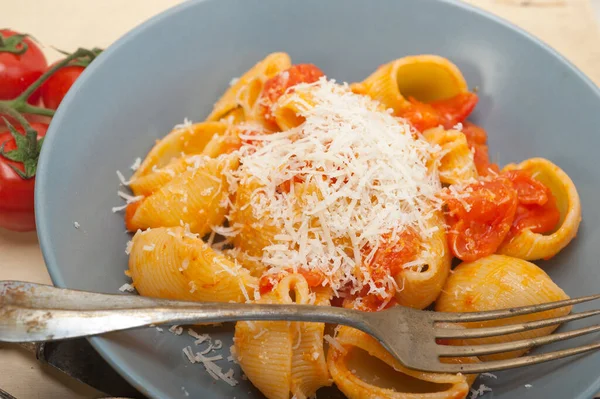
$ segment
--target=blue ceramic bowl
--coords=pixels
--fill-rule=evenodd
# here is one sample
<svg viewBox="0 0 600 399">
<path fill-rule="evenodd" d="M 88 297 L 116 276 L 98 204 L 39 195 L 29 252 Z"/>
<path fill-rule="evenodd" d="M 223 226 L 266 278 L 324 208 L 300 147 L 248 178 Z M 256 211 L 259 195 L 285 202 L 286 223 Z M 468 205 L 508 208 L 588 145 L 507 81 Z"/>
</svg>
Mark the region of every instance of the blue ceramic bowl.
<svg viewBox="0 0 600 399">
<path fill-rule="evenodd" d="M 116 169 L 126 172 L 136 157 L 144 157 L 154 142 L 186 117 L 202 121 L 229 82 L 271 51 L 288 51 L 295 62 L 310 62 L 319 66 L 331 77 L 343 81 L 360 81 L 380 64 L 407 54 L 432 53 L 448 57 L 460 67 L 471 87 L 478 86 L 481 100 L 473 119 L 489 131 L 491 155 L 502 164 L 534 156 L 546 157 L 562 167 L 577 184 L 585 216 L 577 239 L 553 260 L 539 263 L 570 296 L 597 293 L 600 286 L 600 214 L 596 208 L 600 201 L 600 177 L 597 159 L 600 142 L 600 92 L 581 72 L 543 43 L 502 20 L 458 2 L 439 0 L 313 0 L 305 1 L 257 0 L 196 0 L 172 9 L 136 28 L 102 54 L 81 77 L 64 100 L 51 125 L 40 160 L 36 190 L 36 208 L 38 232 L 45 260 L 56 286 L 115 293 L 126 280 L 123 271 L 128 263 L 124 250 L 127 239 L 121 214 L 111 214 L 111 207 L 118 205 Z M 190 365 L 180 349 L 193 343 L 189 335 L 176 336 L 149 328 L 90 339 L 93 345 L 120 373 L 147 396 L 159 398 L 192 398 L 261 397 L 248 381 L 241 380 L 237 388 L 215 382 L 200 365 Z M 600 353 L 497 374 L 499 379 L 482 381 L 493 388 L 493 398 L 589 398 L 600 389 Z M 213 336 L 223 340 L 225 349 L 231 344 L 231 326 L 212 330 Z M 569 342 L 583 344 L 598 340 L 598 334 Z M 548 349 L 563 348 L 562 343 Z M 75 220 L 82 228 L 73 228 Z"/>
</svg>

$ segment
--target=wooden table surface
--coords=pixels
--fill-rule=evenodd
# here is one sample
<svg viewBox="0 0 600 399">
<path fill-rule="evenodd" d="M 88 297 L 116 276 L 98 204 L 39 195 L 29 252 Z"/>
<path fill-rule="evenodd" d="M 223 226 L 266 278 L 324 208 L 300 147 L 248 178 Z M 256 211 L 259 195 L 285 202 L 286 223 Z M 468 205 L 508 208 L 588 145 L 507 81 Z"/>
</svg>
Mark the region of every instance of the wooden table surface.
<svg viewBox="0 0 600 399">
<path fill-rule="evenodd" d="M 0 27 L 7 27 L 31 34 L 46 46 L 45 52 L 51 62 L 61 56 L 49 46 L 71 51 L 80 46 L 89 47 L 106 47 L 132 28 L 152 16 L 182 1 L 180 0 L 104 0 L 100 1 L 84 0 L 25 0 L 11 1 L 5 0 L 0 13 Z M 590 0 L 465 0 L 511 21 L 552 46 L 577 66 L 600 86 L 600 35 Z M 30 354 L 13 345 L 0 344 L 0 387 L 19 399 L 40 398 L 91 398 L 100 397 L 98 392 L 63 375 L 50 367 L 39 365 Z M 0 229 L 0 280 L 23 280 L 50 284 L 50 279 L 45 268 L 35 233 L 14 233 Z"/>
</svg>

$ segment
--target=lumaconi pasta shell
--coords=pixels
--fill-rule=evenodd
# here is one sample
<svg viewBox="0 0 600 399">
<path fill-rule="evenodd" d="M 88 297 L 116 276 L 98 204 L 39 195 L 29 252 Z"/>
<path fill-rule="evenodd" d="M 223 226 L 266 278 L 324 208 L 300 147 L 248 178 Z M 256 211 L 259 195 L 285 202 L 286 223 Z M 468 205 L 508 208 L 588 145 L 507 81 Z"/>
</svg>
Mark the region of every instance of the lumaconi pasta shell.
<svg viewBox="0 0 600 399">
<path fill-rule="evenodd" d="M 302 90 L 296 89 L 295 91 L 284 94 L 279 99 L 273 106 L 273 115 L 277 124 L 282 132 L 298 126 L 304 123 L 305 119 L 302 115 L 312 108 L 315 104 L 310 89 L 306 90 Z"/>
<path fill-rule="evenodd" d="M 499 253 L 527 260 L 547 259 L 555 255 L 568 245 L 576 235 L 581 221 L 581 206 L 579 196 L 575 185 L 566 173 L 556 165 L 544 158 L 532 158 L 522 162 L 518 165 L 512 164 L 507 165 L 503 170 L 519 169 L 526 170 L 532 173 L 533 178 L 543 183 L 550 188 L 555 197 L 561 215 L 558 228 L 549 235 L 534 233 L 529 230 L 523 230 L 509 241 L 504 243 L 499 249 Z"/>
<path fill-rule="evenodd" d="M 409 105 L 408 98 L 413 97 L 422 102 L 429 102 L 452 97 L 468 90 L 467 84 L 459 68 L 447 59 L 436 55 L 415 55 L 401 58 L 390 62 L 381 66 L 362 82 L 351 85 L 352 90 L 359 94 L 365 94 L 380 102 L 386 107 L 398 112 L 405 108 Z"/>
<path fill-rule="evenodd" d="M 157 141 L 140 166 L 136 171 L 132 177 L 133 181 L 149 173 L 154 169 L 163 167 L 169 163 L 173 158 L 177 158 L 184 154 L 200 154 L 206 145 L 212 138 L 215 134 L 218 135 L 222 134 L 226 131 L 228 124 L 220 122 L 204 122 L 193 124 L 188 127 L 179 128 L 172 131 L 162 139 Z"/>
<path fill-rule="evenodd" d="M 194 166 L 174 178 L 151 195 L 140 202 L 129 205 L 125 218 L 126 226 L 129 231 L 144 230 L 148 228 L 165 227 L 173 227 L 188 224 L 191 231 L 203 235 L 209 232 L 212 226 L 217 226 L 223 223 L 228 207 L 228 182 L 222 171 L 237 168 L 238 159 L 232 155 L 218 158 L 199 157 L 196 161 L 200 164 Z"/>
<path fill-rule="evenodd" d="M 324 323 L 292 322 L 237 322 L 235 330 L 235 353 L 244 372 L 255 386 L 269 399 L 289 399 L 290 394 L 305 398 L 314 395 L 317 389 L 323 386 L 331 385 L 323 348 Z M 304 277 L 298 274 L 293 274 L 285 277 L 277 284 L 273 291 L 264 295 L 256 302 L 263 303 L 293 303 L 306 304 L 311 302 L 309 289 Z M 313 300 L 316 305 L 329 306 L 329 293 L 319 292 Z M 295 295 L 293 301 L 290 295 L 291 290 Z"/>
<path fill-rule="evenodd" d="M 259 188 L 260 184 L 254 179 L 249 179 L 239 185 L 236 193 L 235 202 L 236 203 L 228 217 L 230 223 L 234 228 L 239 229 L 239 233 L 233 239 L 234 246 L 242 251 L 254 257 L 262 257 L 263 253 L 263 248 L 276 242 L 275 235 L 279 234 L 282 230 L 269 215 L 264 215 L 257 217 L 254 213 L 252 203 L 258 199 L 253 196 L 261 195 Z"/>
<path fill-rule="evenodd" d="M 461 132 L 457 130 L 445 130 L 441 127 L 426 130 L 423 134 L 424 138 L 430 143 L 439 145 L 443 154 L 439 160 L 440 163 L 438 169 L 441 182 L 447 184 L 458 184 L 463 183 L 478 177 L 478 175 L 474 160 L 473 154 L 470 149 L 465 135 Z"/>
<path fill-rule="evenodd" d="M 245 269 L 222 254 L 217 252 L 201 240 L 188 233 L 181 227 L 160 228 L 137 232 L 134 237 L 129 260 L 129 271 L 135 287 L 141 295 L 160 298 L 197 301 L 246 302 L 246 295 L 253 298 L 254 288 L 258 286 L 258 281 Z"/>
<path fill-rule="evenodd" d="M 254 112 L 254 107 L 262 91 L 264 83 L 270 78 L 274 76 L 278 73 L 291 67 L 291 60 L 288 54 L 280 52 L 270 54 L 241 76 L 237 82 L 231 86 L 215 104 L 212 113 L 207 117 L 207 121 L 218 121 L 229 112 L 240 107 L 244 110 L 244 120 L 252 120 Z"/>
<path fill-rule="evenodd" d="M 436 302 L 435 310 L 442 312 L 473 312 L 518 307 L 568 299 L 563 290 L 555 284 L 545 272 L 537 266 L 524 260 L 502 255 L 491 255 L 473 262 L 460 264 L 449 277 L 440 296 Z M 571 307 L 566 307 L 533 314 L 483 322 L 464 323 L 467 328 L 498 326 L 557 317 L 569 314 Z M 550 335 L 558 326 L 551 326 L 535 330 L 495 337 L 453 341 L 452 344 L 463 345 L 473 345 L 499 343 Z M 482 356 L 481 359 L 495 360 L 521 356 L 525 350 Z"/>
<path fill-rule="evenodd" d="M 425 263 L 416 267 L 405 269 L 399 274 L 394 277 L 399 288 L 396 294 L 396 300 L 401 305 L 419 309 L 423 309 L 430 305 L 438 297 L 449 274 L 451 263 L 451 256 L 447 246 L 446 235 L 443 220 L 441 213 L 437 213 L 429 222 L 432 227 L 438 226 L 437 230 L 428 241 L 424 243 L 422 253 L 420 258 L 424 259 Z"/>
<path fill-rule="evenodd" d="M 405 368 L 382 347 L 374 338 L 363 332 L 344 326 L 339 326 L 336 338 L 338 345 L 330 345 L 328 351 L 328 362 L 329 370 L 336 385 L 348 398 L 353 399 L 389 398 L 398 399 L 434 399 L 465 398 L 469 391 L 469 386 L 475 377 L 468 379 L 463 375 L 426 373 Z M 476 359 L 468 358 L 464 362 L 476 362 Z"/>
<path fill-rule="evenodd" d="M 182 157 L 172 159 L 168 164 L 161 168 L 155 168 L 150 172 L 132 180 L 129 186 L 136 196 L 148 196 L 155 192 L 178 175 L 186 171 L 190 164 L 189 158 L 185 156 L 180 156 Z"/>
</svg>

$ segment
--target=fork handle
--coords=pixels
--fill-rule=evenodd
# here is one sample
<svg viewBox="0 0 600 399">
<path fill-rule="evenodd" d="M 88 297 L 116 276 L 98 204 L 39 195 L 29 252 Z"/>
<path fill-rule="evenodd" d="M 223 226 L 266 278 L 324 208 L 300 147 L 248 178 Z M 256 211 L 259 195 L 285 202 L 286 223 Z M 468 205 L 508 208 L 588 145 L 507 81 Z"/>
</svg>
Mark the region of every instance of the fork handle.
<svg viewBox="0 0 600 399">
<path fill-rule="evenodd" d="M 58 300 L 40 301 L 35 289 L 21 290 L 18 295 L 0 290 L 0 341 L 11 342 L 27 342 L 46 341 L 89 336 L 146 326 L 153 324 L 185 324 L 267 320 L 321 322 L 349 325 L 369 333 L 368 325 L 364 320 L 364 312 L 328 306 L 194 302 L 158 300 L 143 297 L 138 304 L 131 295 L 93 294 L 93 304 L 86 303 L 91 293 L 30 284 L 26 287 L 39 286 L 44 294 L 69 295 L 70 301 Z"/>
</svg>

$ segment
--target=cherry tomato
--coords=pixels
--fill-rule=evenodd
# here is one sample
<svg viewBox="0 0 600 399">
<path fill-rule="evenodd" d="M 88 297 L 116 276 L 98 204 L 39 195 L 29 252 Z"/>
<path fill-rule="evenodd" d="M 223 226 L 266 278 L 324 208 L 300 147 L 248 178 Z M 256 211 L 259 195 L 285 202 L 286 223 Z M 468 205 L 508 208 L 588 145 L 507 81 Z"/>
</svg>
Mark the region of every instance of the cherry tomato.
<svg viewBox="0 0 600 399">
<path fill-rule="evenodd" d="M 419 131 L 422 132 L 428 129 L 436 127 L 442 124 L 442 122 L 439 113 L 429 104 L 423 103 L 411 97 L 408 99 L 411 105 L 398 113 L 398 116 L 402 117 L 408 120 L 413 127 Z"/>
<path fill-rule="evenodd" d="M 466 136 L 467 142 L 471 145 L 480 144 L 478 145 L 483 145 L 487 144 L 487 132 L 483 128 L 468 121 L 464 121 L 463 123 L 462 133 Z"/>
<path fill-rule="evenodd" d="M 480 176 L 487 176 L 491 174 L 497 175 L 499 172 L 498 164 L 490 163 L 489 158 L 489 153 L 487 143 L 487 134 L 484 129 L 468 121 L 464 121 L 462 131 L 465 135 L 469 146 L 474 152 L 474 161 L 477 171 Z"/>
<path fill-rule="evenodd" d="M 490 181 L 483 181 L 469 185 L 456 197 L 449 195 L 445 202 L 447 207 L 446 221 L 449 227 L 447 237 L 450 249 L 455 256 L 464 261 L 473 261 L 494 253 L 506 237 L 513 223 L 518 203 L 517 193 L 509 179 L 503 176 L 499 176 Z"/>
<path fill-rule="evenodd" d="M 474 109 L 478 101 L 478 97 L 475 93 L 467 92 L 465 93 L 461 93 L 451 98 L 430 103 L 431 106 L 437 111 L 440 116 L 441 122 L 446 129 L 450 129 L 459 123 L 464 121 L 471 113 Z"/>
<path fill-rule="evenodd" d="M 560 215 L 555 198 L 550 189 L 542 183 L 533 179 L 528 172 L 520 170 L 513 170 L 504 173 L 512 182 L 517 192 L 519 202 L 509 235 L 509 237 L 516 235 L 523 230 L 528 229 L 535 233 L 545 233 L 553 230 L 559 222 Z"/>
<path fill-rule="evenodd" d="M 261 295 L 263 295 L 273 290 L 278 281 L 282 279 L 287 273 L 278 273 L 278 274 L 263 275 L 259 280 L 259 291 Z M 300 267 L 297 272 L 305 277 L 308 287 L 314 287 L 321 286 L 325 279 L 325 275 L 319 270 L 307 270 Z M 293 273 L 293 269 L 287 269 L 288 273 Z"/>
<path fill-rule="evenodd" d="M 0 226 L 15 231 L 30 231 L 35 229 L 34 204 L 34 192 L 35 178 L 24 179 L 15 172 L 12 167 L 19 169 L 22 173 L 24 170 L 24 165 L 19 162 L 12 161 L 1 155 L 0 156 Z M 14 151 L 17 147 L 14 139 L 8 130 L 3 130 L 0 134 L 0 145 L 4 143 L 4 152 Z M 38 132 L 38 139 L 44 137 L 48 128 L 48 124 L 35 123 L 30 124 L 34 130 Z M 22 133 L 25 131 L 21 128 L 15 128 L 18 132 Z"/>
<path fill-rule="evenodd" d="M 325 75 L 319 68 L 312 64 L 297 64 L 284 71 L 281 72 L 266 81 L 259 102 L 261 109 L 266 121 L 273 123 L 275 122 L 271 110 L 272 105 L 285 93 L 287 89 L 301 83 L 312 83 L 317 81 L 321 77 Z"/>
<path fill-rule="evenodd" d="M 369 264 L 372 278 L 376 281 L 381 280 L 388 276 L 394 276 L 401 272 L 404 268 L 404 264 L 412 260 L 417 256 L 420 245 L 420 238 L 413 229 L 406 229 L 401 232 L 395 240 L 392 240 L 392 235 L 389 233 L 383 235 L 379 246 Z"/>
<path fill-rule="evenodd" d="M 3 28 L 0 32 L 4 46 L 0 42 L 0 100 L 10 100 L 15 98 L 20 94 L 32 83 L 42 75 L 47 66 L 46 58 L 38 46 L 31 39 L 24 37 L 21 43 L 16 45 L 16 50 L 19 51 L 26 45 L 26 50 L 21 54 L 17 54 L 7 51 L 9 41 L 7 39 L 19 33 Z M 28 102 L 32 104 L 37 104 L 41 92 L 37 90 L 29 97 Z"/>
<path fill-rule="evenodd" d="M 45 107 L 52 109 L 57 109 L 64 97 L 75 81 L 81 74 L 85 68 L 84 66 L 74 65 L 70 65 L 62 68 L 55 72 L 41 87 L 41 93 L 43 101 Z"/>
<path fill-rule="evenodd" d="M 419 132 L 442 125 L 446 129 L 450 129 L 460 122 L 464 121 L 476 106 L 478 99 L 477 95 L 473 93 L 461 93 L 451 98 L 430 103 L 423 103 L 411 97 L 407 98 L 411 104 L 397 115 L 407 119 Z"/>
</svg>

